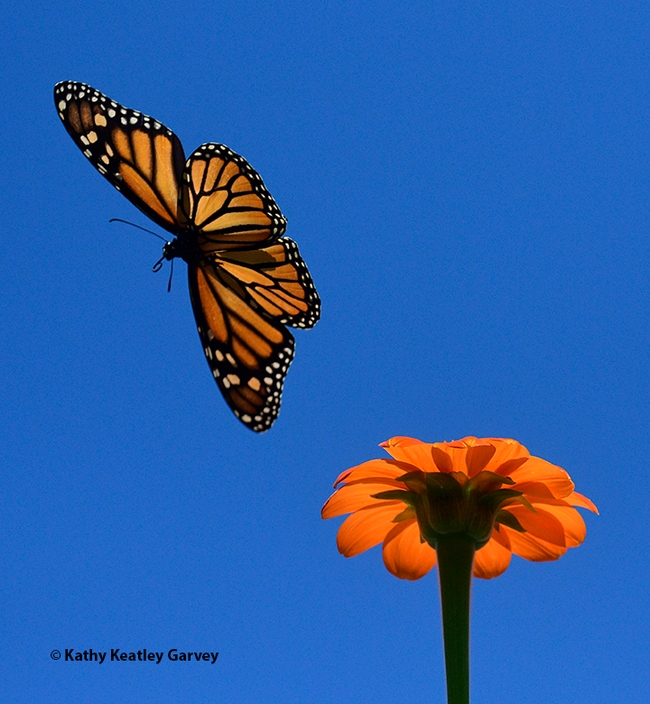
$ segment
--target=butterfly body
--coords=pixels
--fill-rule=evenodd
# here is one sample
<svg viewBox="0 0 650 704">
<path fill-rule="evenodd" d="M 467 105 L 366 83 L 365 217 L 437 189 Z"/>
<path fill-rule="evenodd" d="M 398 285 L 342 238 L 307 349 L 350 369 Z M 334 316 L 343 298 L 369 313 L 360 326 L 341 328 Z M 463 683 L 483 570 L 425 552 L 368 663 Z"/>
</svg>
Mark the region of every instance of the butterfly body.
<svg viewBox="0 0 650 704">
<path fill-rule="evenodd" d="M 176 258 L 180 258 L 191 266 L 195 266 L 199 264 L 201 260 L 200 250 L 196 246 L 194 237 L 192 237 L 192 233 L 188 233 L 189 236 L 179 236 L 170 241 L 166 242 L 163 248 L 162 255 L 164 260 L 170 261 Z"/>
<path fill-rule="evenodd" d="M 220 143 L 204 143 L 186 159 L 180 139 L 159 121 L 118 104 L 86 84 L 66 81 L 55 85 L 54 95 L 56 107 L 67 131 L 95 168 L 148 217 L 175 237 L 163 247 L 163 259 L 180 258 L 187 262 L 190 296 L 198 330 L 208 364 L 227 403 L 242 422 L 257 433 L 269 429 L 278 415 L 283 385 L 295 348 L 294 338 L 285 326 L 311 328 L 320 316 L 320 300 L 295 242 L 283 236 L 287 222 L 258 174 L 245 159 Z"/>
</svg>

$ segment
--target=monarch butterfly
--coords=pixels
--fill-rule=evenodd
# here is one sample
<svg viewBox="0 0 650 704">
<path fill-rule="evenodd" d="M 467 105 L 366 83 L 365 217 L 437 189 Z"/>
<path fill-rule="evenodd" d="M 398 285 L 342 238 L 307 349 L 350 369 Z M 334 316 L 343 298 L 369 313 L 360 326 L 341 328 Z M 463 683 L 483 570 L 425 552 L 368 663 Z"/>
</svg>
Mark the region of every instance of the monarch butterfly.
<svg viewBox="0 0 650 704">
<path fill-rule="evenodd" d="M 263 432 L 272 426 L 279 412 L 283 384 L 296 347 L 293 337 L 286 327 L 312 328 L 320 317 L 320 300 L 296 243 L 284 236 L 286 221 L 262 180 L 246 160 L 222 144 L 208 143 L 199 146 L 186 161 L 180 139 L 160 122 L 137 111 L 126 108 L 84 83 L 64 81 L 54 87 L 55 105 L 67 131 L 96 169 L 118 190 L 153 221 L 175 237 L 163 247 L 163 259 L 181 258 L 187 263 L 191 303 L 206 359 L 218 386 L 236 417 L 255 432 Z"/>
</svg>

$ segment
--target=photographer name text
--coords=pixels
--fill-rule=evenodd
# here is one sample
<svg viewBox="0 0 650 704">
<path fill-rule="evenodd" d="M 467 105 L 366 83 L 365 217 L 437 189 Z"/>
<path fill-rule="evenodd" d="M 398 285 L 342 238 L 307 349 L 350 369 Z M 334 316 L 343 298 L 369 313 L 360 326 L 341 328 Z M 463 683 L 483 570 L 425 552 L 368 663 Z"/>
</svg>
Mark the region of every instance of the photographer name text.
<svg viewBox="0 0 650 704">
<path fill-rule="evenodd" d="M 183 651 L 175 648 L 165 651 L 158 651 L 145 649 L 130 651 L 114 648 L 105 651 L 88 649 L 82 651 L 74 648 L 65 648 L 62 654 L 60 650 L 53 650 L 49 656 L 54 660 L 62 660 L 66 662 L 96 662 L 100 664 L 107 662 L 148 662 L 159 664 L 164 660 L 175 662 L 189 662 L 215 664 L 220 652 L 202 651 Z"/>
</svg>

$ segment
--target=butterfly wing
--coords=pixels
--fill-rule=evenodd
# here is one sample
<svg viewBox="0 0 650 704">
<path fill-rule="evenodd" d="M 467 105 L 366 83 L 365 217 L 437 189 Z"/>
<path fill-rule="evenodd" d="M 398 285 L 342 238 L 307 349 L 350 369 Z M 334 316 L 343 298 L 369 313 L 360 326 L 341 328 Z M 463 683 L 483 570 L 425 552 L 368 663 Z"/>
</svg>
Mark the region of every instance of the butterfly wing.
<svg viewBox="0 0 650 704">
<path fill-rule="evenodd" d="M 86 84 L 66 81 L 55 85 L 54 99 L 60 117 L 66 129 L 79 148 L 101 174 L 137 207 L 161 227 L 174 234 L 179 234 L 179 199 L 180 185 L 185 159 L 182 145 L 176 135 L 158 121 L 139 112 L 124 107 Z"/>
<path fill-rule="evenodd" d="M 258 174 L 243 157 L 239 156 L 224 145 L 213 143 L 205 143 L 190 156 L 185 169 L 183 194 L 181 208 L 186 220 L 192 223 L 198 232 L 198 245 L 201 253 L 208 255 L 226 250 L 259 247 L 270 243 L 281 237 L 286 228 L 286 220 Z"/>
<path fill-rule="evenodd" d="M 281 324 L 304 329 L 314 327 L 320 316 L 320 299 L 312 281 L 310 274 L 299 252 L 297 244 L 289 238 L 283 237 L 267 247 L 253 250 L 231 250 L 223 252 L 215 257 L 214 262 L 219 268 L 222 277 L 229 281 L 232 289 L 238 291 L 240 296 L 251 309 Z"/>
<path fill-rule="evenodd" d="M 294 355 L 295 345 L 293 337 L 286 327 L 259 313 L 246 303 L 241 290 L 233 286 L 232 280 L 215 264 L 206 263 L 203 267 L 188 267 L 190 294 L 197 327 L 206 358 L 215 379 L 227 403 L 241 421 L 256 432 L 262 432 L 271 427 L 279 412 L 284 381 Z"/>
</svg>

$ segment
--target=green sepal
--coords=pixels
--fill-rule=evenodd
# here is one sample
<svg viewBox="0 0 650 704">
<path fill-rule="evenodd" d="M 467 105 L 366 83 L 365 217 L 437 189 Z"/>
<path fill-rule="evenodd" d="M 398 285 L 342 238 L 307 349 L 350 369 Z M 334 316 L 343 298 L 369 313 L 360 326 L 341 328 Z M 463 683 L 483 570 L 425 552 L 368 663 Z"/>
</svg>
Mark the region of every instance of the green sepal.
<svg viewBox="0 0 650 704">
<path fill-rule="evenodd" d="M 459 494 L 459 490 L 461 489 L 461 485 L 457 479 L 450 474 L 444 473 L 427 473 L 426 476 L 427 489 L 443 493 L 438 495 L 441 499 L 443 494 Z M 460 473 L 464 477 L 466 475 Z"/>
<path fill-rule="evenodd" d="M 426 491 L 427 481 L 427 473 L 420 470 L 409 472 L 395 478 L 396 480 L 405 484 L 412 491 L 418 493 L 423 493 Z"/>
<path fill-rule="evenodd" d="M 512 514 L 505 510 L 499 510 L 496 515 L 495 524 L 501 524 L 506 526 L 518 532 L 524 533 L 525 529 L 521 525 L 517 518 Z"/>
<path fill-rule="evenodd" d="M 461 487 L 465 487 L 467 483 L 471 481 L 467 475 L 462 472 L 457 472 L 456 471 L 447 473 L 447 476 L 454 478 Z"/>
<path fill-rule="evenodd" d="M 411 507 L 407 507 L 400 513 L 396 517 L 392 519 L 392 522 L 397 523 L 401 522 L 405 520 L 411 520 L 416 518 L 416 513 Z M 423 538 L 421 538 L 421 542 L 425 542 Z"/>
<path fill-rule="evenodd" d="M 505 501 L 513 499 L 518 499 L 522 498 L 522 492 L 509 489 L 497 489 L 499 490 L 492 491 L 486 494 L 479 499 L 479 503 L 482 507 L 487 506 L 493 511 L 496 511 Z"/>
<path fill-rule="evenodd" d="M 408 491 L 395 489 L 396 490 L 389 490 L 381 492 L 371 495 L 371 499 L 372 498 L 383 500 L 397 500 L 402 501 L 410 505 L 411 503 L 408 499 L 408 497 L 414 497 L 413 493 Z"/>
<path fill-rule="evenodd" d="M 522 494 L 521 495 L 517 497 L 513 497 L 517 502 L 522 504 L 527 507 L 531 511 L 536 513 L 537 511 L 535 508 L 526 497 Z"/>
<path fill-rule="evenodd" d="M 473 477 L 470 481 L 473 489 L 486 490 L 490 491 L 489 487 L 494 484 L 500 485 L 505 484 L 512 485 L 516 482 L 509 477 L 505 477 L 499 474 L 489 471 L 484 470 Z"/>
</svg>

